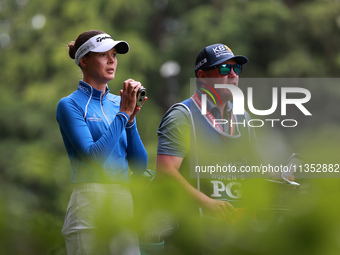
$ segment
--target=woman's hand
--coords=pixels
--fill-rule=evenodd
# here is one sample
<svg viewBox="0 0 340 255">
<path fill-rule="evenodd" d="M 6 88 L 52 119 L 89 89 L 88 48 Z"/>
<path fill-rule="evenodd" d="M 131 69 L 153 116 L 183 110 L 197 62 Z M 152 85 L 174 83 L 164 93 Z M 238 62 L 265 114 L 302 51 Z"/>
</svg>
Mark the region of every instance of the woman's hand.
<svg viewBox="0 0 340 255">
<path fill-rule="evenodd" d="M 132 79 L 127 79 L 129 80 L 124 81 L 123 90 L 120 90 L 121 99 L 120 110 L 120 111 L 124 112 L 129 115 L 130 119 L 128 123 L 129 125 L 133 122 L 135 117 L 139 112 L 147 97 L 144 98 L 144 101 L 142 105 L 138 106 L 136 105 L 137 103 L 137 93 L 139 89 L 143 87 L 140 82 L 136 81 Z"/>
</svg>

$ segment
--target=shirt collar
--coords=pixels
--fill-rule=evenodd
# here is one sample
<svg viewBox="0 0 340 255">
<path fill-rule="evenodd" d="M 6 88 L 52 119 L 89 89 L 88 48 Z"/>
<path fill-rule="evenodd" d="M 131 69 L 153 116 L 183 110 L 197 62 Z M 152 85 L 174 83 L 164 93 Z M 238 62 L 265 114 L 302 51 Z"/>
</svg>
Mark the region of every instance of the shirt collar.
<svg viewBox="0 0 340 255">
<path fill-rule="evenodd" d="M 221 112 L 219 108 L 207 97 L 207 110 L 217 119 L 222 119 Z M 230 113 L 232 110 L 232 103 L 229 101 L 227 101 L 225 108 L 225 113 L 231 114 Z M 197 96 L 198 95 L 201 99 L 202 92 L 198 89 L 196 89 Z"/>
</svg>

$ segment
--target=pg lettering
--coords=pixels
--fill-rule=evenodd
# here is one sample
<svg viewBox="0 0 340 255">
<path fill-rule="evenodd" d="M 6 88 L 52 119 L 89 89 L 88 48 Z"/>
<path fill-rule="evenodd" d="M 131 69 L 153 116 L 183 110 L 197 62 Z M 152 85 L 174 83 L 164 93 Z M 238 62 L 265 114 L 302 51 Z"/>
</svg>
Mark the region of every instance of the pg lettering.
<svg viewBox="0 0 340 255">
<path fill-rule="evenodd" d="M 209 181 L 212 183 L 213 187 L 213 194 L 211 194 L 211 197 L 214 198 L 218 198 L 222 197 L 222 193 L 225 192 L 230 198 L 234 199 L 238 199 L 242 197 L 241 190 L 240 191 L 241 185 L 241 183 L 237 182 L 231 182 L 227 184 L 222 183 L 224 182 L 218 181 Z"/>
</svg>

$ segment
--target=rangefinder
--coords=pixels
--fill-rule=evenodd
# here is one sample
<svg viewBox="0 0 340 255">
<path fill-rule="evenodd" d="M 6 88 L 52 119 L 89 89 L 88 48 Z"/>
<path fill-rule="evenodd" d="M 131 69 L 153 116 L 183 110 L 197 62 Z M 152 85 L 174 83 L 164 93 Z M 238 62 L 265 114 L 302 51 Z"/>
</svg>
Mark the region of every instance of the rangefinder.
<svg viewBox="0 0 340 255">
<path fill-rule="evenodd" d="M 140 88 L 137 93 L 137 106 L 143 105 L 141 104 L 143 103 L 145 96 L 146 98 L 147 92 L 148 91 L 144 88 Z"/>
</svg>

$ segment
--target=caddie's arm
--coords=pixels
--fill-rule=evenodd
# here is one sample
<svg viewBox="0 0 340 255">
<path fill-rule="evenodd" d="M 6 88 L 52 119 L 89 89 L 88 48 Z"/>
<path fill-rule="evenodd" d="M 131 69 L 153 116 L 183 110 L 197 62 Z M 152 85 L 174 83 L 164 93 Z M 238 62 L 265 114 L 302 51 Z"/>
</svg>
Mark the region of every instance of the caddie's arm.
<svg viewBox="0 0 340 255">
<path fill-rule="evenodd" d="M 235 217 L 235 210 L 231 204 L 225 201 L 217 200 L 211 198 L 206 195 L 195 188 L 183 177 L 179 171 L 183 158 L 175 156 L 166 155 L 162 155 L 158 154 L 157 159 L 156 171 L 159 178 L 170 178 L 178 183 L 181 188 L 189 195 L 198 206 L 202 208 L 203 212 L 209 215 L 213 216 L 230 221 Z"/>
</svg>

